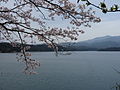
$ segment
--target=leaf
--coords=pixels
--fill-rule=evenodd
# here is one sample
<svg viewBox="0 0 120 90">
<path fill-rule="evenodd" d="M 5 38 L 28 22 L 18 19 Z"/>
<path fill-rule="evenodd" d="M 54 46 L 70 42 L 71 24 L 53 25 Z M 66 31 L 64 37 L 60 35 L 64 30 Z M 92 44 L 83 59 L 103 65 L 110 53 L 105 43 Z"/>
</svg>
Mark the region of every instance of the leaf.
<svg viewBox="0 0 120 90">
<path fill-rule="evenodd" d="M 117 11 L 119 8 L 119 6 L 117 5 L 115 5 L 111 7 L 110 10 L 113 11 Z"/>
<path fill-rule="evenodd" d="M 114 5 L 115 9 L 118 10 L 119 6 L 118 5 Z"/>
<path fill-rule="evenodd" d="M 103 9 L 102 11 L 103 13 L 107 13 L 108 10 L 107 9 Z"/>
<path fill-rule="evenodd" d="M 102 2 L 100 4 L 101 8 L 106 8 L 106 4 Z"/>
<path fill-rule="evenodd" d="M 111 6 L 110 11 L 114 11 L 114 7 L 112 7 Z"/>
</svg>

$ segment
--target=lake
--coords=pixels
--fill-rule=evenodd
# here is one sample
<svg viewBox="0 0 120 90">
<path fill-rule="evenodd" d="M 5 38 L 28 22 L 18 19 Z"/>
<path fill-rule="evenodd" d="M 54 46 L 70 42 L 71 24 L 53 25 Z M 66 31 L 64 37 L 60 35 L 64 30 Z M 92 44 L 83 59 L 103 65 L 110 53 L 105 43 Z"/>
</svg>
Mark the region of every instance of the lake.
<svg viewBox="0 0 120 90">
<path fill-rule="evenodd" d="M 36 59 L 36 60 L 40 61 L 41 65 L 37 70 L 38 74 L 34 75 L 25 75 L 22 71 L 24 68 L 24 64 L 19 62 L 17 62 L 15 53 L 0 53 L 0 90 L 112 90 L 110 89 L 114 90 L 116 89 L 111 87 L 113 87 L 117 84 L 115 83 L 120 83 L 120 73 L 116 72 L 117 71 L 115 70 L 120 71 L 120 52 L 104 52 L 88 51 L 85 51 L 81 52 L 72 52 L 72 54 L 70 55 L 59 55 L 57 58 L 54 53 L 55 52 L 32 52 L 32 58 Z"/>
</svg>

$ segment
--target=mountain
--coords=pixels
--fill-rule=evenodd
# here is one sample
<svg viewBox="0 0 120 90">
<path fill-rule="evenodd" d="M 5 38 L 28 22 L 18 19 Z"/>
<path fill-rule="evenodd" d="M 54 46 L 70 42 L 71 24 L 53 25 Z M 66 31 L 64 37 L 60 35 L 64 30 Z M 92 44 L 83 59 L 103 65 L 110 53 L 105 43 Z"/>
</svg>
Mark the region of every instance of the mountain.
<svg viewBox="0 0 120 90">
<path fill-rule="evenodd" d="M 54 51 L 54 49 L 49 47 L 47 46 L 49 45 L 43 44 L 40 44 L 36 45 L 27 45 L 31 47 L 30 48 L 28 51 Z M 63 47 L 59 45 L 58 46 L 59 49 L 57 50 L 62 51 Z M 64 47 L 64 49 L 65 49 L 65 48 Z"/>
<path fill-rule="evenodd" d="M 21 44 L 17 43 L 16 44 L 17 47 L 13 47 L 10 43 L 6 42 L 1 42 L 0 45 L 0 52 L 3 53 L 7 53 L 18 52 L 22 51 L 20 49 L 20 45 Z M 35 52 L 39 51 L 43 52 L 41 51 L 54 51 L 53 48 L 50 48 L 45 44 L 31 45 L 27 44 L 24 46 L 30 46 L 30 49 L 26 50 L 29 51 L 35 51 Z M 61 50 L 62 52 L 63 47 L 62 46 L 58 46 L 60 52 Z M 64 49 L 65 51 L 65 48 Z"/>
<path fill-rule="evenodd" d="M 103 37 L 99 37 L 89 40 L 79 42 L 73 43 L 70 42 L 66 43 L 60 43 L 62 44 L 58 45 L 59 51 L 120 51 L 120 36 L 105 36 Z M 20 44 L 19 47 L 14 47 L 9 43 L 7 43 L 3 42 L 5 43 L 0 43 L 0 52 L 6 53 L 7 52 L 20 52 Z M 26 45 L 32 47 L 27 51 L 55 51 L 51 48 L 50 48 L 45 44 L 40 44 L 36 45 Z"/>
<path fill-rule="evenodd" d="M 66 43 L 62 45 L 66 47 L 71 47 L 76 49 L 80 49 L 82 47 L 88 48 L 90 50 L 96 50 L 108 48 L 115 47 L 120 47 L 120 36 L 106 36 L 102 37 L 99 37 L 89 40 L 79 42 L 75 43 L 70 43 L 68 44 Z"/>
<path fill-rule="evenodd" d="M 13 52 L 20 52 L 20 48 L 18 47 L 13 47 L 10 43 L 6 42 L 1 42 L 0 45 L 0 52 L 5 53 L 6 53 L 10 52 L 8 53 Z"/>
<path fill-rule="evenodd" d="M 100 49 L 97 51 L 120 51 L 120 47 L 113 47 L 109 48 Z"/>
</svg>

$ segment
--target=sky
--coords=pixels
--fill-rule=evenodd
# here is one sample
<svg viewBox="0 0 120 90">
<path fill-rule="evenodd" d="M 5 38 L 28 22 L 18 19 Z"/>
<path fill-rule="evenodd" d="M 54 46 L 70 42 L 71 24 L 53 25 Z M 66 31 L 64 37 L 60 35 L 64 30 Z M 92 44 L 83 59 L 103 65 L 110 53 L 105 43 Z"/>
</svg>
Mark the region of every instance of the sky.
<svg viewBox="0 0 120 90">
<path fill-rule="evenodd" d="M 94 7 L 92 7 L 94 11 L 95 9 L 96 13 L 96 16 L 100 17 L 102 21 L 100 23 L 96 23 L 92 24 L 92 27 L 90 28 L 81 28 L 86 31 L 85 32 L 84 34 L 80 34 L 79 39 L 78 37 L 78 41 L 82 41 L 92 39 L 98 37 L 107 36 L 105 35 L 116 36 L 120 36 L 120 12 L 114 12 L 105 14 L 103 13 L 98 9 Z M 51 22 L 49 24 L 50 26 L 55 25 L 53 24 L 55 23 L 56 26 L 62 27 L 66 27 L 67 26 L 67 22 L 62 20 L 60 20 L 56 23 L 55 22 Z M 108 8 L 110 6 L 116 4 L 120 5 L 120 0 L 105 0 L 105 1 L 107 5 Z M 95 5 L 99 5 L 100 2 L 104 0 L 90 0 L 91 2 L 97 4 Z M 72 0 L 70 1 L 74 1 L 76 0 Z"/>
<path fill-rule="evenodd" d="M 101 18 L 102 21 L 100 23 L 96 24 L 92 24 L 92 27 L 90 28 L 84 29 L 87 31 L 82 35 L 80 35 L 79 40 L 80 41 L 82 41 L 98 37 L 107 36 L 105 35 L 116 36 L 120 36 L 120 12 L 109 13 L 105 14 L 100 11 L 99 9 L 92 7 L 96 12 L 96 15 Z M 105 0 L 105 4 L 106 3 L 108 7 L 112 5 L 116 4 L 120 5 L 120 0 Z M 104 0 L 89 0 L 92 2 L 98 5 L 99 2 Z"/>
<path fill-rule="evenodd" d="M 97 16 L 101 18 L 102 21 L 101 22 L 97 24 L 93 24 L 91 28 L 86 29 L 86 30 L 85 34 L 84 34 L 79 37 L 79 41 L 81 41 L 91 39 L 96 37 L 100 37 L 108 35 L 113 36 L 120 36 L 120 12 L 109 13 L 105 14 L 101 12 L 101 11 L 96 8 L 93 7 L 94 10 L 95 8 L 96 14 Z M 116 4 L 120 5 L 120 0 L 107 0 L 105 1 L 109 8 L 109 5 L 113 5 Z M 98 2 L 94 1 L 96 0 L 91 0 L 93 3 L 98 4 L 99 2 L 101 0 L 98 0 Z"/>
<path fill-rule="evenodd" d="M 91 39 L 96 37 L 100 37 L 108 35 L 113 36 L 120 36 L 120 18 L 119 20 L 120 16 L 120 12 L 119 14 L 115 13 L 117 14 L 110 14 L 102 15 L 104 16 L 99 15 L 102 20 L 100 23 L 96 24 L 92 24 L 92 27 L 90 28 L 85 28 L 85 33 L 81 35 L 80 34 L 79 41 L 81 41 Z"/>
<path fill-rule="evenodd" d="M 80 28 L 86 31 L 85 32 L 84 34 L 80 34 L 79 39 L 78 37 L 78 41 L 82 41 L 92 39 L 98 37 L 107 36 L 105 35 L 116 36 L 120 36 L 120 12 L 114 12 L 105 14 L 101 12 L 102 11 L 94 7 L 92 7 L 94 11 L 95 9 L 96 13 L 96 16 L 101 18 L 102 21 L 100 23 L 96 23 L 92 24 L 92 27 L 90 28 Z M 67 23 L 69 22 L 59 19 L 57 20 L 52 22 L 48 22 L 49 27 L 50 26 L 53 26 L 54 28 L 54 25 L 59 27 L 63 27 L 63 28 L 69 25 Z M 110 6 L 116 4 L 120 5 L 120 0 L 105 0 L 105 2 L 107 5 L 108 8 Z M 90 0 L 91 2 L 97 5 L 99 5 L 100 2 L 104 0 Z M 73 2 L 77 0 L 69 0 Z"/>
<path fill-rule="evenodd" d="M 85 30 L 85 33 L 84 34 L 80 34 L 79 38 L 78 36 L 78 41 L 82 41 L 92 39 L 98 37 L 107 36 L 105 35 L 116 36 L 120 36 L 120 12 L 109 13 L 105 14 L 103 13 L 98 9 L 94 7 L 92 7 L 94 11 L 95 9 L 96 13 L 96 16 L 101 18 L 102 21 L 100 23 L 96 23 L 92 24 L 92 27 L 90 28 L 82 28 L 80 29 Z M 68 26 L 68 21 L 63 20 L 59 18 L 57 20 L 53 21 L 46 21 L 48 22 L 47 25 L 53 27 L 51 26 L 55 27 L 53 26 L 63 27 L 63 28 Z M 105 1 L 107 5 L 109 7 L 111 5 L 117 4 L 120 5 L 120 0 L 105 0 Z M 91 2 L 97 5 L 100 5 L 98 4 L 102 1 L 104 1 L 104 0 L 90 0 Z M 75 3 L 76 3 L 77 0 L 69 0 L 71 1 Z"/>
</svg>

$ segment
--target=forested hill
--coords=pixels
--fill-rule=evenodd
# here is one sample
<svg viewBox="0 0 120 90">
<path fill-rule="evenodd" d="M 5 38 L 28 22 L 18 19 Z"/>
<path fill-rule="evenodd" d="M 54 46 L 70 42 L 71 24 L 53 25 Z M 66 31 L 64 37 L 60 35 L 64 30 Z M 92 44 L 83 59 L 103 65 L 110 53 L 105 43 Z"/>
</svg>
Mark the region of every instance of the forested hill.
<svg viewBox="0 0 120 90">
<path fill-rule="evenodd" d="M 73 43 L 68 43 L 70 44 L 66 43 L 61 44 L 67 47 L 71 47 L 75 49 L 73 50 L 77 49 L 81 50 L 80 49 L 86 50 L 84 49 L 88 50 L 92 50 L 93 52 L 93 50 L 97 51 L 101 50 L 102 52 L 102 50 L 106 51 L 104 50 L 108 51 L 112 50 L 113 51 L 120 51 L 119 47 L 120 49 L 120 36 L 106 36 L 102 37 L 99 37 L 92 39 L 84 41 Z"/>
<path fill-rule="evenodd" d="M 2 43 L 0 43 L 0 52 L 4 53 L 13 52 L 20 52 L 20 48 L 18 47 L 13 47 L 10 43 L 4 42 Z"/>
<path fill-rule="evenodd" d="M 94 48 L 90 48 L 85 46 L 81 46 L 78 48 L 70 46 L 58 45 L 58 47 L 59 49 L 57 50 L 62 51 L 91 51 L 96 50 Z M 3 53 L 17 52 L 20 52 L 20 45 L 17 46 L 19 47 L 14 47 L 9 43 L 7 43 L 3 42 L 5 43 L 0 43 L 0 52 Z M 50 48 L 45 44 L 32 45 L 28 45 L 28 44 L 25 46 L 30 46 L 30 49 L 26 51 L 35 52 L 51 51 L 54 51 L 53 48 Z"/>
<path fill-rule="evenodd" d="M 120 36 L 105 36 L 103 37 L 98 37 L 93 39 L 80 42 L 74 43 L 68 42 L 70 43 L 61 43 L 58 47 L 60 52 L 61 51 L 120 51 Z M 4 52 L 2 53 L 9 52 L 20 52 L 20 44 L 19 47 L 14 47 L 9 43 L 7 43 L 3 42 L 5 43 L 0 43 L 0 52 Z M 25 45 L 28 46 L 32 47 L 27 51 L 55 51 L 51 48 L 50 48 L 45 44 L 40 44 L 36 45 Z"/>
<path fill-rule="evenodd" d="M 0 52 L 4 53 L 15 52 L 20 52 L 20 45 L 17 45 L 17 47 L 13 47 L 10 43 L 5 42 L 1 42 L 3 43 L 0 43 Z M 27 51 L 55 51 L 51 48 L 49 48 L 46 44 L 32 45 L 28 45 L 28 44 L 25 46 L 30 46 L 30 49 Z M 62 46 L 58 46 L 60 51 L 61 50 L 64 48 Z"/>
</svg>

